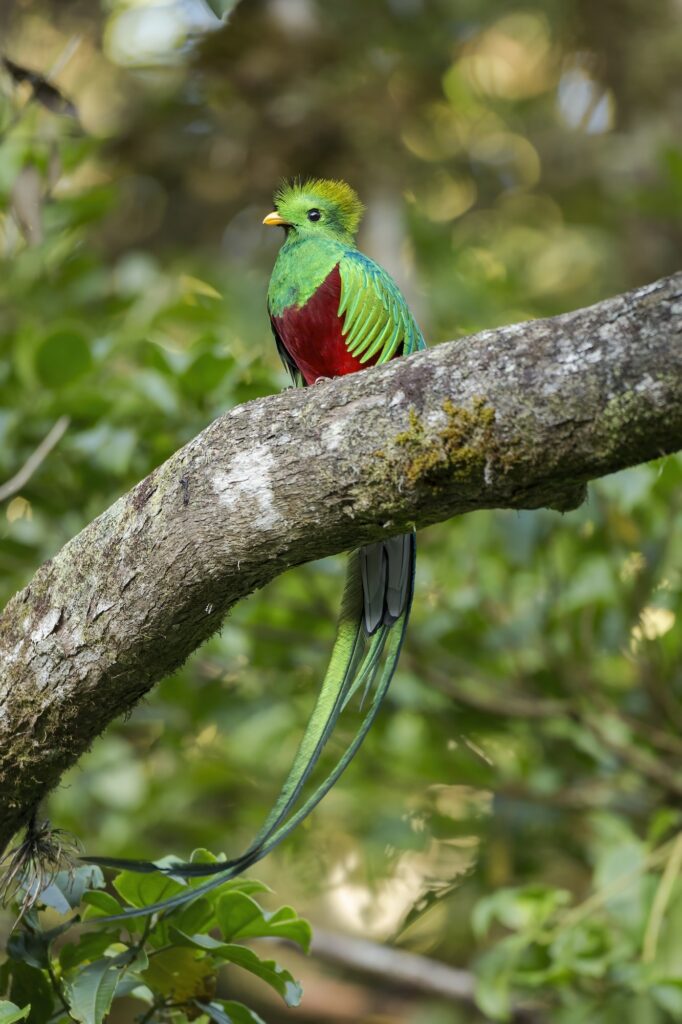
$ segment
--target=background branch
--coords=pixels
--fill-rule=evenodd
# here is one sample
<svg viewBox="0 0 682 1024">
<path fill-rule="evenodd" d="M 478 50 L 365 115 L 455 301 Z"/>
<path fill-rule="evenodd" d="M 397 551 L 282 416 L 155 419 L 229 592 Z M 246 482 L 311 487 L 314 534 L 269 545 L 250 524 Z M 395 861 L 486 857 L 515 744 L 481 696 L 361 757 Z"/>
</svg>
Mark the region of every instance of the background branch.
<svg viewBox="0 0 682 1024">
<path fill-rule="evenodd" d="M 451 1002 L 462 1002 L 475 1007 L 475 976 L 469 971 L 452 967 L 445 963 L 428 957 L 358 937 L 329 931 L 316 925 L 310 954 L 318 959 L 374 978 L 386 985 L 390 991 L 409 991 Z M 509 1019 L 516 1024 L 530 1024 L 535 1018 L 532 1006 L 515 1006 Z"/>
<path fill-rule="evenodd" d="M 380 978 L 394 986 L 407 988 L 441 998 L 474 1003 L 475 980 L 471 972 L 454 968 L 430 958 L 361 938 L 330 931 L 315 926 L 311 952 L 317 958 Z"/>
<path fill-rule="evenodd" d="M 292 391 L 240 406 L 223 415 L 86 528 L 38 571 L 29 585 L 11 600 L 0 619 L 0 849 L 28 816 L 33 807 L 115 716 L 126 710 L 218 628 L 229 606 L 289 567 L 415 526 L 420 527 L 481 507 L 573 509 L 583 500 L 586 480 L 682 448 L 682 347 L 679 342 L 682 301 L 682 275 L 676 275 L 584 310 L 553 318 L 486 331 L 392 364 L 300 392 Z"/>
<path fill-rule="evenodd" d="M 13 477 L 0 486 L 0 503 L 16 494 L 25 486 L 45 459 L 56 446 L 63 436 L 68 428 L 70 421 L 68 416 L 61 416 L 55 423 L 43 440 Z"/>
</svg>

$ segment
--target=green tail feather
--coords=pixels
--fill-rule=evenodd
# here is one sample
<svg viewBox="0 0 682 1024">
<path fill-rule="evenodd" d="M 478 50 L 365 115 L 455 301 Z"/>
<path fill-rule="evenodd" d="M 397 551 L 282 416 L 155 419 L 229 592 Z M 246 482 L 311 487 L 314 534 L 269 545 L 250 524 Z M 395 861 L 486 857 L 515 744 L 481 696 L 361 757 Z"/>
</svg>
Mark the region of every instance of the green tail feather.
<svg viewBox="0 0 682 1024">
<path fill-rule="evenodd" d="M 99 921 L 115 921 L 170 910 L 196 899 L 239 874 L 264 857 L 277 845 L 310 813 L 336 782 L 356 753 L 375 719 L 394 673 L 404 638 L 411 605 L 414 576 L 415 539 L 411 534 L 411 563 L 404 610 L 392 625 L 382 625 L 371 637 L 367 637 L 363 625 L 363 595 L 358 553 L 353 553 L 349 560 L 346 583 L 336 638 L 329 665 L 314 708 L 290 770 L 272 810 L 248 849 L 237 859 L 210 864 L 182 863 L 160 866 L 148 861 L 100 857 L 84 858 L 90 863 L 144 873 L 161 872 L 180 879 L 213 876 L 208 882 L 153 905 L 134 909 Z M 365 694 L 372 692 L 372 699 L 353 739 L 330 773 L 292 814 L 304 786 L 316 766 L 340 715 L 363 684 Z"/>
</svg>

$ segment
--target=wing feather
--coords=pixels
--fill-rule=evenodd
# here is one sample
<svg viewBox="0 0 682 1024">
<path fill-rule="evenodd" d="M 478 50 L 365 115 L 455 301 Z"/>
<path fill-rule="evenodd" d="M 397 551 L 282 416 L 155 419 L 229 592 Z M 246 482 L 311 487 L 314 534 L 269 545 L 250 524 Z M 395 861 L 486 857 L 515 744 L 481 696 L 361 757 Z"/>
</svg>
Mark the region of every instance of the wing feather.
<svg viewBox="0 0 682 1024">
<path fill-rule="evenodd" d="M 384 363 L 399 351 L 406 355 L 425 347 L 425 342 L 404 298 L 392 278 L 376 263 L 356 250 L 345 253 L 339 264 L 342 286 L 338 312 L 344 322 L 343 332 L 348 351 L 364 364 L 375 356 L 378 363 Z"/>
<path fill-rule="evenodd" d="M 374 318 L 370 328 L 367 332 L 365 342 L 365 350 L 369 355 L 369 346 L 373 347 L 375 352 L 381 344 L 381 340 L 392 327 L 390 320 L 385 322 L 380 318 Z"/>
<path fill-rule="evenodd" d="M 371 340 L 371 343 L 365 351 L 365 355 L 368 360 L 378 352 L 382 351 L 385 344 L 391 337 L 395 331 L 395 325 L 392 317 L 387 317 L 384 321 L 380 321 L 380 330 L 377 336 Z"/>
</svg>

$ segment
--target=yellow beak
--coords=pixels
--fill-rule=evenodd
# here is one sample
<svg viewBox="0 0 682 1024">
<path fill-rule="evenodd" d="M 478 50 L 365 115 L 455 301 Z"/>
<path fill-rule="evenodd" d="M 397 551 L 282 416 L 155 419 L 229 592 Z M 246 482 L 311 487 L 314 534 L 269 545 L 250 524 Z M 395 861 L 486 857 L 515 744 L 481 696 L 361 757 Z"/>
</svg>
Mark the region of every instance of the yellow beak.
<svg viewBox="0 0 682 1024">
<path fill-rule="evenodd" d="M 273 211 L 264 218 L 262 224 L 270 226 L 285 225 L 288 223 L 280 216 L 278 212 Z"/>
</svg>

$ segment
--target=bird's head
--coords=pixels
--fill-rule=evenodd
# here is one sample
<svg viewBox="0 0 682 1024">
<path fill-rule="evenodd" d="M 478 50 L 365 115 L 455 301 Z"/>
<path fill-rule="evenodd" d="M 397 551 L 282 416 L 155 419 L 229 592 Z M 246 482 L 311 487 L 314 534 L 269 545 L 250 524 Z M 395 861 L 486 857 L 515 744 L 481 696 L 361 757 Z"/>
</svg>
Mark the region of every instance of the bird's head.
<svg viewBox="0 0 682 1024">
<path fill-rule="evenodd" d="M 283 226 L 287 235 L 294 234 L 299 237 L 331 237 L 345 241 L 351 241 L 356 233 L 364 208 L 355 191 L 345 182 L 336 180 L 310 179 L 304 182 L 283 183 L 273 196 L 275 210 L 264 218 L 263 224 Z"/>
</svg>

